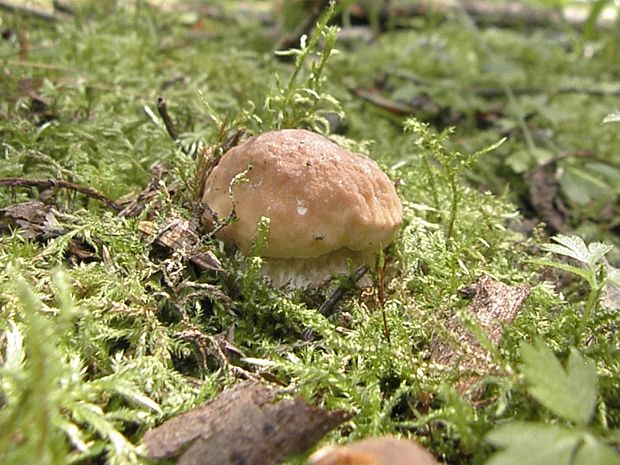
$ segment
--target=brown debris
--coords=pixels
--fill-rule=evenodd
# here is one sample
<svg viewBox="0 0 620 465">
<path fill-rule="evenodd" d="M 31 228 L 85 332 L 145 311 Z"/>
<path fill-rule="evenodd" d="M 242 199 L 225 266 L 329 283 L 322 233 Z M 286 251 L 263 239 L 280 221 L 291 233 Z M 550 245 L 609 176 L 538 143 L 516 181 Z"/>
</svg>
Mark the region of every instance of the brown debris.
<svg viewBox="0 0 620 465">
<path fill-rule="evenodd" d="M 169 166 L 165 163 L 157 163 L 150 168 L 151 179 L 145 188 L 137 195 L 131 198 L 125 202 L 123 208 L 119 213 L 119 217 L 135 217 L 141 214 L 144 210 L 151 202 L 155 202 L 161 190 L 166 189 L 164 178 L 169 173 Z M 167 192 L 171 193 L 169 188 Z"/>
<path fill-rule="evenodd" d="M 29 239 L 43 239 L 59 235 L 63 232 L 50 206 L 46 205 L 39 201 L 29 201 L 12 205 L 8 207 L 0 209 L 0 233 L 5 233 L 13 229 L 20 229 L 23 236 Z"/>
<path fill-rule="evenodd" d="M 90 198 L 96 199 L 101 202 L 107 207 L 117 211 L 121 210 L 120 205 L 103 194 L 88 186 L 76 184 L 65 180 L 48 178 L 49 179 L 36 179 L 15 177 L 9 178 L 0 178 L 0 186 L 11 187 L 31 187 L 39 189 L 64 189 L 78 192 Z"/>
<path fill-rule="evenodd" d="M 55 112 L 53 106 L 53 101 L 41 95 L 40 91 L 43 84 L 43 79 L 38 77 L 29 77 L 23 78 L 18 81 L 19 96 L 28 97 L 30 102 L 28 109 L 28 115 L 33 118 L 34 122 L 38 125 L 59 118 Z M 26 49 L 20 49 L 20 63 L 28 63 L 22 56 L 21 51 Z M 10 97 L 13 101 L 17 96 Z M 26 46 L 24 42 L 24 47 Z"/>
<path fill-rule="evenodd" d="M 193 410 L 171 419 L 158 427 L 147 432 L 144 438 L 149 459 L 172 458 L 180 454 L 176 463 L 180 465 L 278 465 L 290 455 L 303 452 L 312 446 L 326 433 L 351 417 L 347 411 L 328 411 L 309 404 L 300 398 L 279 400 L 277 388 L 255 381 L 247 381 L 225 390 L 212 400 Z"/>
<path fill-rule="evenodd" d="M 325 316 L 331 315 L 335 306 L 343 298 L 347 291 L 356 286 L 358 281 L 368 272 L 369 268 L 367 265 L 362 265 L 356 269 L 354 273 L 349 278 L 349 282 L 344 285 L 339 286 L 329 297 L 329 298 L 322 303 L 318 310 L 319 313 Z"/>
<path fill-rule="evenodd" d="M 529 172 L 527 176 L 529 200 L 532 207 L 541 220 L 545 222 L 550 230 L 555 233 L 566 231 L 567 227 L 568 214 L 568 210 L 559 194 L 559 184 L 556 174 L 557 165 L 554 161 L 540 165 Z"/>
<path fill-rule="evenodd" d="M 518 314 L 530 292 L 529 285 L 511 286 L 495 280 L 487 275 L 483 275 L 476 283 L 473 299 L 466 312 L 480 327 L 491 344 L 498 346 L 502 337 L 502 328 L 504 324 L 512 322 Z M 471 333 L 462 322 L 459 316 L 454 314 L 447 323 L 447 329 L 451 336 L 452 342 L 444 339 L 435 339 L 431 345 L 431 356 L 434 362 L 443 365 L 454 367 L 458 366 L 463 371 L 468 372 L 493 371 L 493 363 L 491 355 L 481 344 L 476 336 Z M 475 375 L 463 380 L 458 387 L 461 391 L 466 390 L 476 379 Z"/>
<path fill-rule="evenodd" d="M 167 220 L 167 224 L 163 227 L 157 227 L 152 221 L 141 221 L 138 225 L 138 230 L 143 234 L 150 237 L 155 244 L 169 252 L 178 252 L 189 259 L 193 264 L 202 270 L 208 270 L 220 272 L 224 271 L 220 262 L 212 251 L 201 249 L 199 245 L 201 239 L 196 230 L 188 220 L 178 217 L 172 217 Z"/>
<path fill-rule="evenodd" d="M 67 232 L 59 223 L 51 206 L 39 201 L 28 201 L 9 206 L 0 210 L 0 234 L 6 234 L 13 230 L 19 230 L 22 236 L 30 240 L 45 241 L 52 238 L 63 235 Z M 69 258 L 76 259 L 80 262 L 92 260 L 97 258 L 92 247 L 86 243 L 73 237 L 66 246 L 66 254 Z"/>
</svg>

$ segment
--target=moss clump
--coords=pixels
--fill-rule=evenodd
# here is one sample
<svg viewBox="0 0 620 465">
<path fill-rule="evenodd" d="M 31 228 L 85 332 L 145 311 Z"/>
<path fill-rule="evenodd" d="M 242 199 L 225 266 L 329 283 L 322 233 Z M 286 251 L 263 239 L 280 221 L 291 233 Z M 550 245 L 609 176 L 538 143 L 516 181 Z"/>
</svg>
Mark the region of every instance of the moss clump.
<svg viewBox="0 0 620 465">
<path fill-rule="evenodd" d="M 528 35 L 521 31 L 473 30 L 451 20 L 439 25 L 423 22 L 413 31 L 388 31 L 374 43 L 335 54 L 337 30 L 324 19 L 287 64 L 273 58 L 264 29 L 254 20 L 229 26 L 205 18 L 188 31 L 183 14 L 162 12 L 143 3 L 101 11 L 93 2 L 68 21 L 42 25 L 14 15 L 2 16 L 3 29 L 28 32 L 28 60 L 17 59 L 18 39 L 0 40 L 4 82 L 0 94 L 0 176 L 52 177 L 89 185 L 118 200 L 147 185 L 153 164 L 166 162 L 170 169 L 148 207 L 136 218 L 121 218 L 79 193 L 0 189 L 0 208 L 37 196 L 53 205 L 55 233 L 41 240 L 26 239 L 17 230 L 0 235 L 0 463 L 146 463 L 139 440 L 148 428 L 211 397 L 245 373 L 266 371 L 317 404 L 354 411 L 354 420 L 328 438 L 340 442 L 384 432 L 416 438 L 447 463 L 483 463 L 492 451 L 484 435 L 508 420 L 559 422 L 564 417 L 532 400 L 520 371 L 522 341 L 541 337 L 561 361 L 569 359 L 573 345 L 598 368 L 597 410 L 588 427 L 597 440 L 610 440 L 620 425 L 617 311 L 586 300 L 590 288 L 580 278 L 552 273 L 530 258 L 542 256 L 545 233 L 537 228 L 528 237 L 516 231 L 522 218 L 513 202 L 528 189 L 520 172 L 539 163 L 538 155 L 590 148 L 614 164 L 619 133 L 597 123 L 612 107 L 611 98 L 548 91 L 561 86 L 589 83 L 617 73 L 606 56 L 617 37 L 604 35 L 601 50 L 585 63 L 576 45 L 567 56 L 564 45 L 582 40 L 575 31 Z M 226 252 L 220 242 L 206 236 L 201 244 L 219 260 L 224 271 L 199 272 L 182 253 L 158 254 L 138 230 L 143 219 L 162 229 L 170 217 L 194 219 L 197 145 L 219 147 L 240 126 L 251 132 L 301 125 L 328 133 L 329 113 L 347 117 L 335 139 L 350 148 L 371 153 L 394 180 L 404 205 L 404 227 L 378 264 L 372 289 L 350 293 L 329 317 L 316 312 L 325 296 L 275 291 L 260 278 L 260 259 Z M 465 396 L 456 391 L 459 371 L 439 368 L 430 358 L 431 340 L 444 335 L 447 319 L 468 305 L 457 291 L 486 273 L 508 284 L 530 284 L 533 292 L 496 351 L 501 370 L 480 380 Z M 375 86 L 387 97 L 403 100 L 425 93 L 443 110 L 436 114 L 437 131 L 419 120 L 396 117 L 352 97 L 351 88 Z M 483 87 L 542 87 L 541 96 L 514 94 L 489 127 L 479 127 L 478 111 L 491 111 L 492 103 L 471 90 Z M 182 137 L 179 144 L 170 140 L 151 108 L 163 93 Z M 589 203 L 571 211 L 574 224 L 592 213 Z M 574 337 L 587 303 L 590 313 L 578 342 Z M 600 285 L 611 275 L 599 263 L 593 270 Z M 424 84 L 412 85 L 405 72 L 415 69 Z M 486 153 L 476 152 L 508 135 L 508 141 Z M 573 172 L 593 167 L 562 159 Z M 379 70 L 387 70 L 389 79 L 380 86 Z M 86 258 L 75 253 L 75 243 L 88 251 Z M 221 340 L 238 349 L 222 353 Z M 597 238 L 614 230 L 594 227 Z M 457 122 L 456 132 L 441 129 Z M 272 79 L 274 72 L 289 79 Z"/>
</svg>

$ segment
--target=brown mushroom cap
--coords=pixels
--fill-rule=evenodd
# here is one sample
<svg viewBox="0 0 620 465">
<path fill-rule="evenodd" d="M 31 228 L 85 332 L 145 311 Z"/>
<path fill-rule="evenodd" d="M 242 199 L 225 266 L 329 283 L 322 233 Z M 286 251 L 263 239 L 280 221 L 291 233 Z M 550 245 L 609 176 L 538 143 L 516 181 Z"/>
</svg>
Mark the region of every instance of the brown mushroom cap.
<svg viewBox="0 0 620 465">
<path fill-rule="evenodd" d="M 402 206 L 391 181 L 371 159 L 342 148 L 324 137 L 306 130 L 286 129 L 257 135 L 228 151 L 207 178 L 203 201 L 209 207 L 203 219 L 207 223 L 212 223 L 209 209 L 223 219 L 234 210 L 238 220 L 220 231 L 219 237 L 247 252 L 251 249 L 261 217 L 270 218 L 266 245 L 261 251 L 261 256 L 276 259 L 315 259 L 325 261 L 328 254 L 347 255 L 368 255 L 389 244 L 402 221 Z M 244 172 L 243 179 L 237 177 Z"/>
<path fill-rule="evenodd" d="M 350 443 L 344 446 L 327 446 L 314 453 L 310 458 L 310 465 L 437 465 L 438 463 L 428 451 L 413 441 L 389 436 L 372 437 Z"/>
</svg>

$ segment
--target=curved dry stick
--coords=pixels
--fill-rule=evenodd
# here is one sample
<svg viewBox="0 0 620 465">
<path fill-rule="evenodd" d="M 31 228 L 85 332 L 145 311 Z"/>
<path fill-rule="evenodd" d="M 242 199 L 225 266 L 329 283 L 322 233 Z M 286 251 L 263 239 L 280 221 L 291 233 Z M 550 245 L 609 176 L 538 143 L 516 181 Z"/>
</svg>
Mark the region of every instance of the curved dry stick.
<svg viewBox="0 0 620 465">
<path fill-rule="evenodd" d="M 347 291 L 351 289 L 350 287 L 346 286 L 339 286 L 321 306 L 319 307 L 318 312 L 324 316 L 329 316 L 337 303 L 343 298 Z M 358 268 L 355 271 L 349 278 L 349 282 L 354 285 L 369 271 L 369 267 L 367 265 L 363 265 Z"/>
<path fill-rule="evenodd" d="M 63 180 L 48 178 L 50 179 L 32 179 L 16 177 L 10 178 L 0 178 L 0 186 L 15 187 L 33 187 L 45 189 L 56 188 L 61 188 L 71 190 L 82 193 L 88 197 L 98 200 L 108 207 L 117 211 L 123 210 L 122 208 L 118 203 L 101 193 L 90 187 L 77 184 Z"/>
</svg>

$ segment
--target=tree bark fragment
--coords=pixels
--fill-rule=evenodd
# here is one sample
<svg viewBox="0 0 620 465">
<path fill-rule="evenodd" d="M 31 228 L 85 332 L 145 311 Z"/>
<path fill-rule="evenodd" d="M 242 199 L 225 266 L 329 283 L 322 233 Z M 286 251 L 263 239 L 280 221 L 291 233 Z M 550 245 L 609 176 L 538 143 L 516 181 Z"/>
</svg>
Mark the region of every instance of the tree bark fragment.
<svg viewBox="0 0 620 465">
<path fill-rule="evenodd" d="M 513 321 L 522 307 L 531 290 L 528 285 L 510 286 L 495 280 L 487 275 L 483 275 L 477 282 L 473 291 L 473 299 L 465 313 L 473 318 L 493 346 L 497 347 L 501 341 L 504 325 Z M 456 313 L 448 321 L 446 325 L 450 338 L 436 338 L 431 345 L 431 358 L 435 363 L 451 367 L 458 367 L 465 376 L 457 387 L 462 393 L 478 379 L 478 373 L 491 371 L 495 368 L 490 352 L 485 349 L 476 336 L 469 331 Z"/>
<path fill-rule="evenodd" d="M 171 458 L 181 454 L 176 463 L 182 465 L 277 465 L 290 455 L 303 452 L 312 446 L 326 433 L 351 417 L 350 413 L 342 410 L 330 411 L 308 404 L 300 398 L 278 400 L 279 389 L 256 381 L 247 381 L 220 393 L 217 397 L 196 409 L 169 420 L 160 426 L 147 432 L 144 439 L 150 459 L 160 459 Z"/>
</svg>

